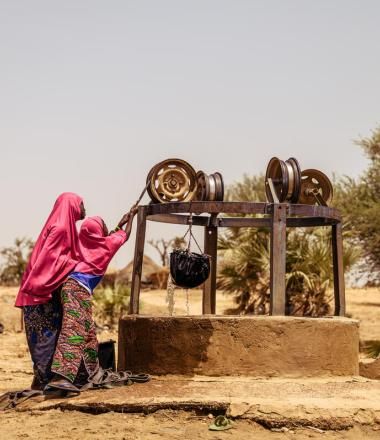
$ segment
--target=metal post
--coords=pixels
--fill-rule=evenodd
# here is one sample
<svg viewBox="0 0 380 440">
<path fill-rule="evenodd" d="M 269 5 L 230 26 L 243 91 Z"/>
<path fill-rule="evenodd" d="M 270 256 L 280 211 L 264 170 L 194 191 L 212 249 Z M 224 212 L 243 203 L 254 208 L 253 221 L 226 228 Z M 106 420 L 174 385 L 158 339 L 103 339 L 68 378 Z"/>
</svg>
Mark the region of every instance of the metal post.
<svg viewBox="0 0 380 440">
<path fill-rule="evenodd" d="M 270 288 L 271 292 L 270 301 L 270 315 L 285 315 L 286 291 L 285 279 L 286 271 L 286 224 L 287 204 L 272 204 L 273 208 L 271 222 L 270 258 Z"/>
<path fill-rule="evenodd" d="M 146 206 L 140 206 L 138 210 L 137 221 L 137 226 L 135 248 L 132 277 L 131 290 L 129 309 L 129 314 L 139 314 L 139 301 L 141 282 L 142 271 L 144 251 L 145 238 L 146 226 Z"/>
<path fill-rule="evenodd" d="M 210 272 L 210 276 L 205 282 L 203 287 L 202 310 L 202 314 L 215 314 L 216 310 L 216 280 L 217 258 L 217 244 L 218 230 L 216 226 L 205 226 L 204 247 L 204 252 L 211 257 Z"/>
<path fill-rule="evenodd" d="M 335 305 L 334 316 L 345 316 L 345 283 L 344 279 L 343 256 L 342 224 L 340 222 L 337 224 L 332 226 L 332 243 L 333 265 L 334 289 L 334 301 Z"/>
</svg>

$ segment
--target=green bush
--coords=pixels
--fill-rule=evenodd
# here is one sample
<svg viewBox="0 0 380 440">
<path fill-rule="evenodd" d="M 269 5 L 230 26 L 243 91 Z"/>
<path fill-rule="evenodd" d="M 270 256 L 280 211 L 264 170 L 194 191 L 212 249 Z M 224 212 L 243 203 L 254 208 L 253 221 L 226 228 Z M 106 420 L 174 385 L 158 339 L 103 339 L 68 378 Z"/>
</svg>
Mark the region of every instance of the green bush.
<svg viewBox="0 0 380 440">
<path fill-rule="evenodd" d="M 380 357 L 380 341 L 370 341 L 366 343 L 364 347 L 364 350 L 368 356 L 375 359 Z"/>
<path fill-rule="evenodd" d="M 117 284 L 113 286 L 107 285 L 100 285 L 95 289 L 93 298 L 94 310 L 94 316 L 96 321 L 107 325 L 112 328 L 116 327 L 120 317 L 127 313 L 129 305 L 130 288 L 123 284 Z"/>
</svg>

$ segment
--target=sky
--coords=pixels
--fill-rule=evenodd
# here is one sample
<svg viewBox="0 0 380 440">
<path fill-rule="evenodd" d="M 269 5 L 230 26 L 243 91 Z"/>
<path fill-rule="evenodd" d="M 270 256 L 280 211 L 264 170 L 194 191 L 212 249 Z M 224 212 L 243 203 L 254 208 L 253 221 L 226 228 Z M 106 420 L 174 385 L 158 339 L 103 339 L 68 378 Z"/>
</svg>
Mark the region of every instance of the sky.
<svg viewBox="0 0 380 440">
<path fill-rule="evenodd" d="M 24 236 L 36 238 L 58 195 L 66 190 L 76 192 L 84 198 L 88 215 L 101 215 L 112 228 L 141 192 L 149 169 L 158 161 L 171 157 L 187 160 L 197 170 L 222 173 L 227 185 L 239 180 L 243 174 L 263 173 L 271 157 L 297 157 L 303 169 L 318 168 L 331 177 L 333 172 L 358 177 L 368 163 L 354 140 L 367 135 L 380 123 L 380 2 L 376 0 L 159 0 L 45 0 L 0 0 L 0 194 L 2 206 L 0 224 L 0 247 L 11 245 L 15 238 Z M 170 238 L 185 232 L 184 227 L 149 223 L 147 238 Z M 134 241 L 133 236 L 111 263 L 115 268 L 126 265 L 133 255 Z M 147 246 L 148 254 L 157 258 L 154 250 Z"/>
</svg>

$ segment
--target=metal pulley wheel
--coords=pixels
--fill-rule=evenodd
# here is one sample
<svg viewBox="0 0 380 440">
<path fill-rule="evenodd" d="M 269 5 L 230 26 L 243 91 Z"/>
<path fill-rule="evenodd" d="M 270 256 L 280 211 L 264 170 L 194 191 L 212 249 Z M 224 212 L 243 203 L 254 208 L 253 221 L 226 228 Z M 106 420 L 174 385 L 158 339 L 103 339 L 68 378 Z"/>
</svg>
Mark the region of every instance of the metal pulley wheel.
<svg viewBox="0 0 380 440">
<path fill-rule="evenodd" d="M 297 203 L 299 198 L 301 186 L 301 170 L 298 161 L 294 158 L 290 158 L 284 162 L 276 157 L 273 157 L 268 164 L 265 179 L 265 190 L 268 201 L 275 202 L 275 197 L 277 197 L 279 203 L 284 202 Z"/>
<path fill-rule="evenodd" d="M 179 159 L 167 159 L 155 165 L 149 172 L 147 178 L 147 191 L 153 202 L 161 203 L 170 202 L 187 202 L 192 200 L 195 196 L 197 188 L 197 178 L 196 173 L 190 164 L 183 160 Z"/>
<path fill-rule="evenodd" d="M 202 171 L 197 171 L 197 190 L 196 199 L 199 201 L 224 201 L 224 183 L 222 175 L 218 172 L 208 175 Z"/>
<path fill-rule="evenodd" d="M 333 195 L 333 187 L 330 180 L 325 174 L 320 171 L 316 169 L 308 169 L 301 172 L 301 191 L 299 201 L 299 203 L 304 204 L 308 204 L 312 205 L 317 204 L 324 206 L 326 206 L 332 201 Z"/>
</svg>

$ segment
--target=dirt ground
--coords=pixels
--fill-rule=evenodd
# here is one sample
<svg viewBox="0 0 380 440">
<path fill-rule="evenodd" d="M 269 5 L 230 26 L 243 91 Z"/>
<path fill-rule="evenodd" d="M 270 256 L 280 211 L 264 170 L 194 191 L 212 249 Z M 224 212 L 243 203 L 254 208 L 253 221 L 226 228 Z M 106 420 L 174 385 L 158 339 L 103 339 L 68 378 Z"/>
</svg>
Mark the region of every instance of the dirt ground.
<svg viewBox="0 0 380 440">
<path fill-rule="evenodd" d="M 236 419 L 231 430 L 216 433 L 208 430 L 208 426 L 213 420 L 206 414 L 197 414 L 189 412 L 166 410 L 147 415 L 110 412 L 96 415 L 78 411 L 67 411 L 59 409 L 39 410 L 30 409 L 22 411 L 8 411 L 0 414 L 1 432 L 0 437 L 6 439 L 20 439 L 24 438 L 37 439 L 135 439 L 225 439 L 302 439 L 313 438 L 336 439 L 380 439 L 380 432 L 376 426 L 358 425 L 348 430 L 320 432 L 314 428 L 291 429 L 286 427 L 278 432 L 266 428 L 250 420 Z M 32 377 L 30 361 L 24 335 L 20 330 L 20 312 L 13 305 L 16 289 L 8 288 L 0 288 L 0 321 L 6 330 L 0 336 L 0 394 L 9 390 L 28 388 Z M 380 291 L 376 289 L 347 290 L 347 311 L 352 317 L 360 320 L 360 340 L 380 340 Z M 142 293 L 142 314 L 167 314 L 167 308 L 165 301 L 166 291 L 148 291 Z M 201 291 L 191 291 L 189 305 L 190 314 L 200 314 L 201 302 Z M 176 294 L 175 314 L 187 314 L 186 293 L 180 289 Z M 224 309 L 231 305 L 231 297 L 218 293 L 217 302 L 217 313 L 222 313 Z M 102 331 L 99 335 L 100 340 L 117 339 L 115 331 Z"/>
</svg>

